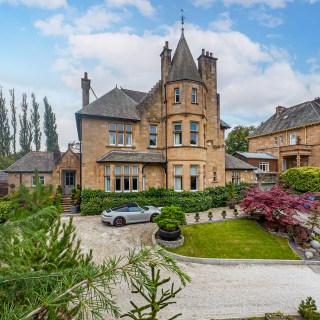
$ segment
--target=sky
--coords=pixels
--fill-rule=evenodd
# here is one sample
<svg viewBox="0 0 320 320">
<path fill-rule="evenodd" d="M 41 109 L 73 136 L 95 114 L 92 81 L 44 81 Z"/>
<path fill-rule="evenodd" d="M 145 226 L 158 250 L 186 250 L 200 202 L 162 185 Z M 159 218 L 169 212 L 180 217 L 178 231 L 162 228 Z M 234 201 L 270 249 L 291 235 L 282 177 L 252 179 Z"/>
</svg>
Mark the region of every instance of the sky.
<svg viewBox="0 0 320 320">
<path fill-rule="evenodd" d="M 35 93 L 40 106 L 41 117 L 44 111 L 43 99 L 45 95 L 56 114 L 60 147 L 65 150 L 69 142 L 78 140 L 74 113 L 82 108 L 81 76 L 87 71 L 95 94 L 100 97 L 116 86 L 134 90 L 148 92 L 160 78 L 160 54 L 166 40 L 174 51 L 181 34 L 180 15 L 183 8 L 185 18 L 184 31 L 186 39 L 195 60 L 200 56 L 202 48 L 210 52 L 218 59 L 218 91 L 221 96 L 221 118 L 233 127 L 237 125 L 257 125 L 271 116 L 278 105 L 289 107 L 320 96 L 320 0 L 85 0 L 0 0 L 0 85 L 5 95 L 9 109 L 9 90 L 14 88 L 16 92 L 17 108 L 20 114 L 21 93 L 26 92 L 31 107 L 31 93 Z M 90 101 L 96 99 L 91 94 Z"/>
</svg>

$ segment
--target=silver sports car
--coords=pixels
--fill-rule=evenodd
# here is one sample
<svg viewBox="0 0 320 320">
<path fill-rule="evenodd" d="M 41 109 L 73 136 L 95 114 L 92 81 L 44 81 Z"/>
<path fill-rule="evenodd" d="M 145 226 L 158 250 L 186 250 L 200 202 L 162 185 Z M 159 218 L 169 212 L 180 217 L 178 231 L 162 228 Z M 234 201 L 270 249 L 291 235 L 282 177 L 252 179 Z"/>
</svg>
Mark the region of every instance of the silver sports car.
<svg viewBox="0 0 320 320">
<path fill-rule="evenodd" d="M 148 206 L 140 207 L 134 203 L 126 203 L 120 206 L 110 209 L 104 210 L 101 215 L 101 219 L 103 223 L 110 225 L 115 225 L 113 226 L 120 227 L 126 225 L 124 224 L 143 222 L 153 221 L 154 217 L 162 212 L 157 208 L 152 206 Z"/>
</svg>

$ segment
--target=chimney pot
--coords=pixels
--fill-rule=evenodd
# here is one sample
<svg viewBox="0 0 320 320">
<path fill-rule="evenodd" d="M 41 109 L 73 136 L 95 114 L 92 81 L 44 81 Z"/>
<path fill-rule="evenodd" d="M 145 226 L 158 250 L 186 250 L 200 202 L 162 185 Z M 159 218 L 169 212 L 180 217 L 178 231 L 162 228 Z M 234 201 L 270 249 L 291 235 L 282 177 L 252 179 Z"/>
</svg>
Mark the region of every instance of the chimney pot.
<svg viewBox="0 0 320 320">
<path fill-rule="evenodd" d="M 88 77 L 87 72 L 84 72 L 84 79 L 88 79 Z"/>
<path fill-rule="evenodd" d="M 206 51 L 206 56 L 209 56 L 209 51 Z"/>
<path fill-rule="evenodd" d="M 165 41 L 165 48 L 168 48 L 169 46 L 168 41 Z"/>
<path fill-rule="evenodd" d="M 205 49 L 202 49 L 202 55 L 205 55 Z"/>
<path fill-rule="evenodd" d="M 213 55 L 211 51 L 210 53 L 210 57 L 214 56 Z"/>
<path fill-rule="evenodd" d="M 286 108 L 282 106 L 277 106 L 276 109 L 276 115 L 279 116 Z"/>
</svg>

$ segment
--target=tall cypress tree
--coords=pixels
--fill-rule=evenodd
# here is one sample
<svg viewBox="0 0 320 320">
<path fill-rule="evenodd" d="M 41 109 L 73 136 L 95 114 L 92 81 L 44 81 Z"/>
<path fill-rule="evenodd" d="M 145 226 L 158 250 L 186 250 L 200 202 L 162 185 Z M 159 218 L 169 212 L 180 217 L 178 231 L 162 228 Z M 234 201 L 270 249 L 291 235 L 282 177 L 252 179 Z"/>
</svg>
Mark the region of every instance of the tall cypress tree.
<svg viewBox="0 0 320 320">
<path fill-rule="evenodd" d="M 11 113 L 11 124 L 13 129 L 12 140 L 13 149 L 14 159 L 16 159 L 16 144 L 17 126 L 17 118 L 16 114 L 15 97 L 15 93 L 13 88 L 11 91 L 10 89 L 11 101 L 10 99 Z"/>
<path fill-rule="evenodd" d="M 34 141 L 36 151 L 39 151 L 41 147 L 41 137 L 40 122 L 39 105 L 36 101 L 36 98 L 34 93 L 32 93 L 31 98 L 32 96 L 32 101 L 31 120 L 33 132 L 33 143 Z"/>
<path fill-rule="evenodd" d="M 9 123 L 8 115 L 8 111 L 5 105 L 6 102 L 4 96 L 3 97 L 2 87 L 0 87 L 0 156 L 10 157 L 10 149 L 11 139 Z"/>
<path fill-rule="evenodd" d="M 32 125 L 28 118 L 28 110 L 27 97 L 26 93 L 23 93 L 22 96 L 21 109 L 22 107 L 22 113 L 19 117 L 20 125 L 19 140 L 22 153 L 25 154 L 29 152 L 32 140 Z"/>
<path fill-rule="evenodd" d="M 52 152 L 54 151 L 57 144 L 58 144 L 58 140 L 57 127 L 55 114 L 53 113 L 51 105 L 48 102 L 47 98 L 45 96 L 44 101 L 45 108 L 44 119 L 44 131 L 46 138 L 46 147 L 47 151 L 51 151 Z"/>
</svg>

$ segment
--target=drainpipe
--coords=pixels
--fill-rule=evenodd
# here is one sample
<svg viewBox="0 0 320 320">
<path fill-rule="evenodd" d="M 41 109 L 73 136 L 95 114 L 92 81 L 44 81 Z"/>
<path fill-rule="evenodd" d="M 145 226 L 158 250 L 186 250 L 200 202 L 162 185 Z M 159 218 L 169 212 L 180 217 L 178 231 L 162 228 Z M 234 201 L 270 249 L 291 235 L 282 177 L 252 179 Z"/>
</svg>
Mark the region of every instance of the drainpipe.
<svg viewBox="0 0 320 320">
<path fill-rule="evenodd" d="M 164 84 L 164 94 L 165 112 L 165 154 L 166 168 L 165 172 L 166 176 L 166 190 L 168 190 L 168 169 L 167 150 L 168 146 L 167 133 L 167 106 L 166 89 L 166 84 Z"/>
</svg>

